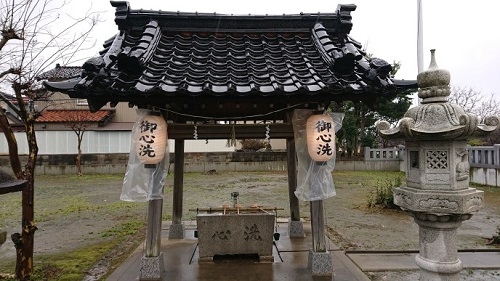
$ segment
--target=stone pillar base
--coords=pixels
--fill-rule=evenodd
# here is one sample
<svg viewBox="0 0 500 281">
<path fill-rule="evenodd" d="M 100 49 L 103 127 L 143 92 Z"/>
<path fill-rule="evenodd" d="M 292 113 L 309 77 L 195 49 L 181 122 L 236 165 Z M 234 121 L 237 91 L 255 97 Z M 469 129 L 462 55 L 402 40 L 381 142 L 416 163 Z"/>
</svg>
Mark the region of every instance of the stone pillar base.
<svg viewBox="0 0 500 281">
<path fill-rule="evenodd" d="M 333 276 L 333 265 L 332 260 L 331 253 L 327 251 L 325 252 L 315 252 L 310 249 L 308 259 L 308 268 L 312 276 Z"/>
<path fill-rule="evenodd" d="M 446 262 L 438 262 L 424 258 L 419 253 L 416 257 L 416 263 L 420 268 L 420 281 L 460 281 L 460 274 L 459 274 L 462 269 L 462 262 L 458 258 L 454 261 Z"/>
<path fill-rule="evenodd" d="M 141 258 L 139 281 L 157 281 L 162 280 L 164 271 L 164 266 L 163 253 L 159 253 L 161 254 L 157 257 L 145 257 L 145 256 Z"/>
<path fill-rule="evenodd" d="M 414 212 L 412 214 L 416 223 L 419 225 L 419 238 L 420 250 L 415 260 L 420 269 L 420 281 L 456 281 L 460 280 L 460 272 L 462 269 L 462 263 L 458 257 L 456 242 L 456 236 L 457 230 L 461 225 L 463 220 L 469 219 L 472 215 L 464 214 L 445 214 L 423 213 Z"/>
<path fill-rule="evenodd" d="M 288 224 L 289 237 L 292 238 L 300 238 L 305 237 L 305 234 L 302 221 L 294 221 L 290 220 Z"/>
<path fill-rule="evenodd" d="M 184 226 L 181 222 L 181 224 L 172 224 L 169 229 L 169 239 L 184 239 Z"/>
</svg>

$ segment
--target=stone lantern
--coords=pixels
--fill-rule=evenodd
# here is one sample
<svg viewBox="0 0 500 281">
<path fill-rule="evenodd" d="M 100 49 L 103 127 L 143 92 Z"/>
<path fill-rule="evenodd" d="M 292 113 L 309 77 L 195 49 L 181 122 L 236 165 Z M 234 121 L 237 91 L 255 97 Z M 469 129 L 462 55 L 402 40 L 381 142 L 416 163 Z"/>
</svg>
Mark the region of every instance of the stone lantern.
<svg viewBox="0 0 500 281">
<path fill-rule="evenodd" d="M 396 188 L 394 192 L 394 202 L 411 215 L 419 226 L 419 239 L 420 251 L 415 260 L 421 270 L 420 281 L 458 280 L 462 265 L 457 255 L 456 238 L 456 231 L 463 221 L 471 218 L 472 214 L 483 207 L 483 192 L 469 186 L 469 165 L 466 139 L 473 137 L 485 135 L 495 130 L 498 125 L 498 117 L 486 117 L 481 124 L 475 114 L 467 113 L 459 106 L 448 102 L 450 73 L 437 67 L 435 59 L 435 52 L 431 49 L 431 61 L 429 69 L 418 74 L 417 80 L 419 87 L 418 96 L 421 100 L 421 104 L 408 110 L 395 128 L 391 128 L 388 122 L 382 121 L 376 126 L 381 137 L 388 139 L 404 139 L 406 143 L 406 186 Z"/>
</svg>

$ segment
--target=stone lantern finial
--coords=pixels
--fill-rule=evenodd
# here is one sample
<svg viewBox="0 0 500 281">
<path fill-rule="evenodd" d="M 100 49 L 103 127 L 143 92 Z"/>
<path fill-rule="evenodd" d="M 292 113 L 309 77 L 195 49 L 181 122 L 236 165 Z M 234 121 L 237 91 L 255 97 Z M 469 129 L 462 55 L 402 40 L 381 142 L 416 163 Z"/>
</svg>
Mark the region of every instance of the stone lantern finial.
<svg viewBox="0 0 500 281">
<path fill-rule="evenodd" d="M 447 97 L 449 96 L 451 91 L 449 86 L 450 80 L 450 72 L 446 70 L 439 68 L 436 62 L 435 55 L 435 49 L 431 49 L 431 61 L 428 69 L 418 74 L 417 79 L 418 84 L 420 88 L 418 95 L 418 97 L 422 99 L 421 103 L 425 104 L 426 103 L 435 102 L 439 101 L 444 102 L 448 101 Z"/>
</svg>

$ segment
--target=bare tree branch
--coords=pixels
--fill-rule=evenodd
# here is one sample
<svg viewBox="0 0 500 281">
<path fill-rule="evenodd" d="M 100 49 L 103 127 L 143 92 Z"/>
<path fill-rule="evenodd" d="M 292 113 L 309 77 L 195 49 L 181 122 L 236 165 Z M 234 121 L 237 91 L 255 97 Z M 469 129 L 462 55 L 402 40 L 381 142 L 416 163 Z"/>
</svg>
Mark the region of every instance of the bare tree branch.
<svg viewBox="0 0 500 281">
<path fill-rule="evenodd" d="M 38 151 L 37 141 L 35 131 L 35 120 L 40 112 L 35 109 L 34 101 L 43 97 L 37 88 L 36 77 L 49 66 L 57 62 L 67 62 L 72 60 L 77 53 L 90 47 L 88 43 L 89 35 L 98 22 L 97 13 L 87 11 L 81 18 L 75 17 L 61 25 L 61 10 L 67 5 L 68 1 L 62 0 L 0 0 L 0 82 L 6 90 L 5 84 L 10 85 L 10 90 L 14 93 L 15 102 L 1 94 L 0 97 L 19 117 L 23 122 L 28 144 L 29 154 L 27 162 L 22 170 L 17 152 L 17 142 L 3 110 L 0 114 L 0 124 L 8 142 L 12 168 L 18 177 L 26 180 L 27 184 L 22 193 L 22 231 L 16 235 L 16 280 L 29 280 L 33 273 L 33 256 L 34 234 L 37 229 L 34 218 L 34 175 Z M 79 32 L 74 31 L 81 28 Z"/>
<path fill-rule="evenodd" d="M 78 175 L 82 176 L 82 165 L 81 161 L 82 155 L 82 151 L 81 146 L 83 141 L 83 137 L 88 128 L 92 123 L 88 121 L 88 117 L 90 113 L 86 110 L 79 110 L 73 109 L 66 114 L 64 118 L 65 126 L 69 128 L 76 134 L 77 138 L 77 149 L 78 153 L 77 154 L 76 163 Z M 73 106 L 75 105 L 73 102 Z"/>
<path fill-rule="evenodd" d="M 12 101 L 12 99 L 15 97 L 9 96 L 1 92 L 0 93 L 0 100 L 1 100 L 13 111 L 14 111 L 17 116 L 20 116 L 21 113 L 18 108 Z"/>
<path fill-rule="evenodd" d="M 17 179 L 22 179 L 22 170 L 19 158 L 18 150 L 17 141 L 14 135 L 12 128 L 9 123 L 4 110 L 0 108 L 0 127 L 4 133 L 5 137 L 6 137 L 9 150 L 9 158 L 11 163 L 11 167 Z"/>
<path fill-rule="evenodd" d="M 17 69 L 12 68 L 8 69 L 2 72 L 0 72 L 0 78 L 1 78 L 9 74 L 18 74 L 18 75 L 20 74 L 20 70 L 18 69 Z"/>
<path fill-rule="evenodd" d="M 492 93 L 489 97 L 485 97 L 482 93 L 471 88 L 459 87 L 453 87 L 452 92 L 449 98 L 450 103 L 456 104 L 462 107 L 466 113 L 472 113 L 476 115 L 482 119 L 488 116 L 496 116 L 500 115 L 500 101 L 496 99 Z"/>
</svg>

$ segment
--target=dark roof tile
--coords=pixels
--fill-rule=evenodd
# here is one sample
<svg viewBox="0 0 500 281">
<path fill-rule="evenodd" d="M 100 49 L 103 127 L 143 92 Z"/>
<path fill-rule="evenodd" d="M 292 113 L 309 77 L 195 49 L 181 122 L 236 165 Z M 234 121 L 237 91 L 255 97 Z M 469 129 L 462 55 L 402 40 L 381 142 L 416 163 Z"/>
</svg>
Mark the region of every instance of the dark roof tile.
<svg viewBox="0 0 500 281">
<path fill-rule="evenodd" d="M 54 81 L 58 81 L 76 77 L 80 76 L 82 72 L 82 68 L 79 66 L 60 66 L 58 63 L 55 68 L 48 71 L 44 72 L 37 76 L 37 79 L 42 80 Z"/>
<path fill-rule="evenodd" d="M 338 99 L 340 94 L 358 93 L 354 99 L 369 95 L 393 95 L 400 89 L 416 88 L 416 84 L 404 84 L 401 88 L 397 82 L 393 83 L 389 73 L 392 66 L 383 60 L 367 57 L 358 42 L 351 39 L 348 35 L 352 27 L 350 12 L 355 10 L 355 5 L 339 5 L 336 14 L 310 14 L 271 16 L 234 16 L 230 15 L 131 10 L 126 2 L 112 2 L 117 9 L 116 22 L 120 31 L 114 38 L 106 41 L 98 59 L 88 60 L 84 65 L 83 79 L 79 82 L 55 83 L 46 83 L 47 87 L 54 90 L 63 90 L 73 97 L 87 98 L 92 109 L 96 110 L 106 101 L 127 101 L 142 107 L 154 105 L 158 102 L 174 103 L 176 99 L 186 100 L 193 98 L 208 100 L 221 97 L 230 99 L 290 97 L 303 101 L 315 99 L 327 102 Z"/>
</svg>

